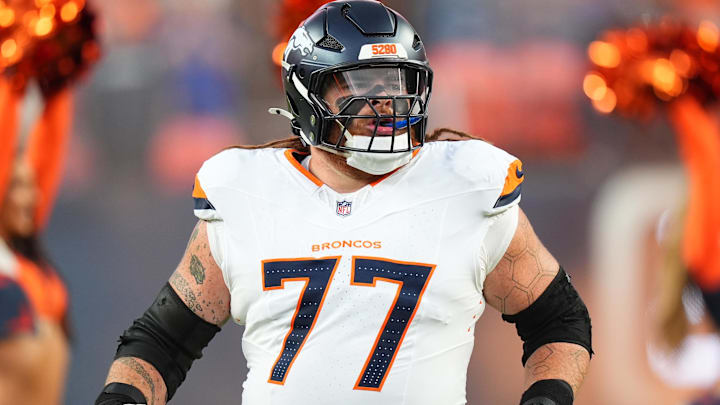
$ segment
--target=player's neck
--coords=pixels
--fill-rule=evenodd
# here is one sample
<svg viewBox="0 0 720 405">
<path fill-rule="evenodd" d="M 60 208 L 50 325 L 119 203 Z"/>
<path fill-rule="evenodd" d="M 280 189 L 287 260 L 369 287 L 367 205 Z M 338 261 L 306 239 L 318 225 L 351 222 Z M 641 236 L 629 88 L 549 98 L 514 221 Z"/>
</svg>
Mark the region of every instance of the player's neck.
<svg viewBox="0 0 720 405">
<path fill-rule="evenodd" d="M 345 163 L 345 158 L 317 148 L 311 147 L 311 153 L 312 157 L 310 161 L 309 168 L 311 173 L 330 188 L 339 193 L 352 193 L 377 180 L 383 176 L 372 175 L 349 166 Z"/>
</svg>

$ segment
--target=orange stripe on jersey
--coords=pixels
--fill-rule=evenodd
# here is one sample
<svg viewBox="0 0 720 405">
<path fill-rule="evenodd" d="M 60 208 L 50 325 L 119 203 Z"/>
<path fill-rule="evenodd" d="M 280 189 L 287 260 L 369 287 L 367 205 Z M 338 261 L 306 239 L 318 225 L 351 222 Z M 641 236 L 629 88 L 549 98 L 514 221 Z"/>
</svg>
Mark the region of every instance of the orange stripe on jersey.
<svg viewBox="0 0 720 405">
<path fill-rule="evenodd" d="M 297 161 L 293 155 L 294 153 L 305 154 L 294 149 L 289 149 L 285 151 L 285 155 L 289 162 L 299 171 L 306 177 L 319 187 L 323 186 L 325 184 L 301 165 L 301 163 Z"/>
<path fill-rule="evenodd" d="M 522 170 L 522 162 L 519 160 L 515 160 L 510 164 L 503 189 L 500 196 L 510 195 L 524 180 L 524 174 Z"/>
<path fill-rule="evenodd" d="M 500 195 L 494 206 L 495 208 L 504 206 L 516 200 L 516 198 L 520 195 L 521 185 L 524 180 L 524 173 L 522 170 L 522 162 L 517 159 L 511 163 L 509 167 L 504 186 Z"/>
<path fill-rule="evenodd" d="M 324 186 L 324 183 L 310 172 L 294 157 L 294 153 L 302 154 L 307 156 L 307 153 L 300 152 L 294 149 L 289 149 L 285 151 L 285 155 L 289 162 L 299 171 L 306 177 L 319 187 Z M 399 169 L 396 169 L 380 177 L 376 180 L 369 184 L 372 186 L 375 186 L 396 172 Z M 412 152 L 412 156 L 413 158 L 419 153 L 419 149 Z"/>
<path fill-rule="evenodd" d="M 400 169 L 398 168 L 384 175 L 378 179 L 369 184 L 374 187 L 375 186 L 395 173 L 395 172 Z M 417 149 L 412 152 L 412 158 L 416 157 L 420 150 L 418 149 Z"/>
<path fill-rule="evenodd" d="M 192 197 L 194 198 L 207 199 L 206 193 L 204 191 L 201 186 L 198 178 L 196 174 L 194 185 L 194 187 L 192 193 Z"/>
</svg>

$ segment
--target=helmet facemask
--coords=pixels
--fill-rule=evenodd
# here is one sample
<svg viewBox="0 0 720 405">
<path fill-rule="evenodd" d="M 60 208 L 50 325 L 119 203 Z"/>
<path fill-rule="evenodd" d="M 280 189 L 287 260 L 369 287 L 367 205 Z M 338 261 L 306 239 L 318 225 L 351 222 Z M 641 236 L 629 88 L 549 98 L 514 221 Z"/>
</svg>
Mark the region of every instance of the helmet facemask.
<svg viewBox="0 0 720 405">
<path fill-rule="evenodd" d="M 347 68 L 336 68 L 317 71 L 311 81 L 310 97 L 321 113 L 319 146 L 327 150 L 339 152 L 344 155 L 350 155 L 346 152 L 387 153 L 410 152 L 423 146 L 427 117 L 427 103 L 430 91 L 431 74 L 428 69 L 405 63 L 391 63 L 374 65 L 358 65 Z"/>
</svg>

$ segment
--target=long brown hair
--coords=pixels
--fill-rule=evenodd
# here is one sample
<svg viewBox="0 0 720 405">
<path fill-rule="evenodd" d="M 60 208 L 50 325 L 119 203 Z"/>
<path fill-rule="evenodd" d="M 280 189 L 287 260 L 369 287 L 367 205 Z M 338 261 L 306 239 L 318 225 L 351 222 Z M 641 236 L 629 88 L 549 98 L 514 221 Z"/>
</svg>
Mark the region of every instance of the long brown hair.
<svg viewBox="0 0 720 405">
<path fill-rule="evenodd" d="M 225 149 L 230 149 L 237 148 L 254 150 L 254 149 L 277 148 L 286 148 L 298 150 L 298 151 L 308 153 L 310 152 L 309 147 L 303 142 L 299 136 L 291 137 L 272 141 L 258 145 L 234 145 Z M 426 135 L 426 142 L 447 141 L 455 141 L 477 139 L 487 142 L 484 138 L 468 134 L 462 131 L 444 127 L 435 129 L 432 133 Z"/>
</svg>

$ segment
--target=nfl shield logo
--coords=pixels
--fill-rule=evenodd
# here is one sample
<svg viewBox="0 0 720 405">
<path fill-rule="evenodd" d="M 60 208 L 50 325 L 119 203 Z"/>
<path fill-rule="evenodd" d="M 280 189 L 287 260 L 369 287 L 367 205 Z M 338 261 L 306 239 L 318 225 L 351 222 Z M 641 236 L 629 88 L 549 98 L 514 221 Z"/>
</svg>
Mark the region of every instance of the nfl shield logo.
<svg viewBox="0 0 720 405">
<path fill-rule="evenodd" d="M 336 214 L 340 216 L 347 216 L 351 214 L 352 204 L 352 202 L 344 201 L 338 201 L 337 203 Z"/>
</svg>

